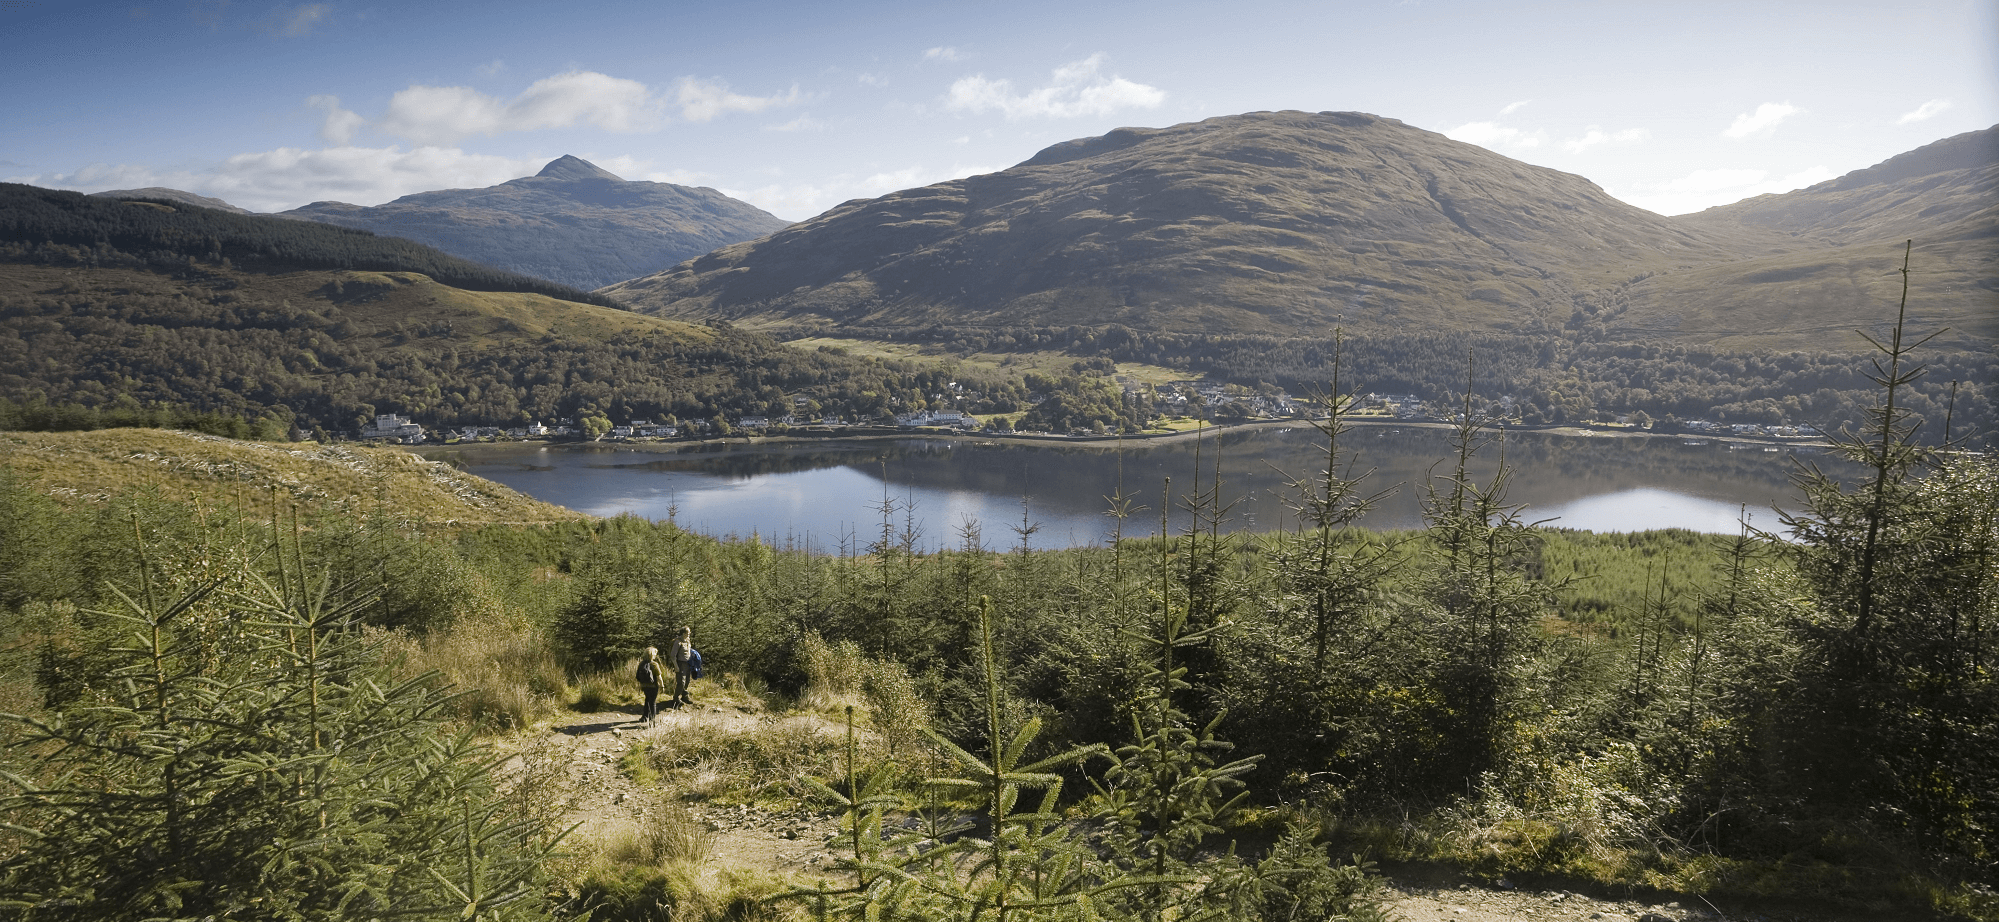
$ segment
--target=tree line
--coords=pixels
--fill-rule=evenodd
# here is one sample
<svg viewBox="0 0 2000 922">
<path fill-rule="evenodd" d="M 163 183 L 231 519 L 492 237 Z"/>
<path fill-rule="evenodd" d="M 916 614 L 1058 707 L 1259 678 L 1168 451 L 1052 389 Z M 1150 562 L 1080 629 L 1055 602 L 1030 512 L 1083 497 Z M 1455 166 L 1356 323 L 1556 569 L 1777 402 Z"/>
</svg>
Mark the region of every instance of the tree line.
<svg viewBox="0 0 2000 922">
<path fill-rule="evenodd" d="M 1577 422 L 1630 413 L 1734 423 L 1813 425 L 1830 432 L 1859 424 L 1876 397 L 1864 373 L 1871 353 L 1857 336 L 1849 350 L 1731 350 L 1712 346 L 1598 339 L 1579 334 L 1519 334 L 1486 332 L 1410 331 L 1394 334 L 1344 334 L 1343 359 L 1352 375 L 1376 392 L 1413 395 L 1448 405 L 1463 386 L 1470 354 L 1475 391 L 1487 402 L 1511 395 L 1524 422 L 1531 424 Z M 932 328 L 839 328 L 837 336 L 930 343 L 960 354 L 1047 350 L 1157 365 L 1250 387 L 1273 385 L 1296 394 L 1308 392 L 1328 378 L 1335 349 L 1333 335 L 1266 336 L 1143 331 L 1115 324 L 1103 327 Z M 1921 416 L 1920 437 L 1941 445 L 1949 420 L 1952 439 L 1991 447 L 1996 433 L 1996 383 L 2000 369 L 1992 353 L 1940 353 L 1929 358 L 1929 373 L 1906 389 L 1907 406 Z M 801 327 L 801 335 L 833 332 Z"/>
</svg>

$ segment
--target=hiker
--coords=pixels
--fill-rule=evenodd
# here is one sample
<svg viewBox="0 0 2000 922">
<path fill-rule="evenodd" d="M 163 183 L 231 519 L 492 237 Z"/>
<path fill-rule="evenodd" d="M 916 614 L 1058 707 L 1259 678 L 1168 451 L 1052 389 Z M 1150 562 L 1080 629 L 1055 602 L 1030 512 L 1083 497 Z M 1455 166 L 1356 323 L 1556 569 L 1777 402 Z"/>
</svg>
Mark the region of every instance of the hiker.
<svg viewBox="0 0 2000 922">
<path fill-rule="evenodd" d="M 676 682 L 674 704 L 677 708 L 683 705 L 692 703 L 688 695 L 688 688 L 695 676 L 697 656 L 692 646 L 691 637 L 691 627 L 683 627 L 678 640 L 673 646 L 672 656 L 676 674 Z"/>
<path fill-rule="evenodd" d="M 649 724 L 653 722 L 658 713 L 657 699 L 660 690 L 663 668 L 657 647 L 648 646 L 638 665 L 636 677 L 644 695 L 645 703 L 642 721 Z"/>
</svg>

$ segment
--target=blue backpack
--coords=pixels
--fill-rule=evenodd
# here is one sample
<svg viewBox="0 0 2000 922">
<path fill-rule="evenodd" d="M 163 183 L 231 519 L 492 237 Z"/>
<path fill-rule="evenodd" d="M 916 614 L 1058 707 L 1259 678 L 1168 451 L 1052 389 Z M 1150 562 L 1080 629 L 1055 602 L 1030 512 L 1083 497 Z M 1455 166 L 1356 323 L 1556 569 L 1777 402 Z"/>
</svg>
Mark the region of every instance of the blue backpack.
<svg viewBox="0 0 2000 922">
<path fill-rule="evenodd" d="M 704 667 L 702 657 L 698 650 L 690 648 L 689 659 L 689 664 L 692 676 L 697 679 L 704 677 Z"/>
</svg>

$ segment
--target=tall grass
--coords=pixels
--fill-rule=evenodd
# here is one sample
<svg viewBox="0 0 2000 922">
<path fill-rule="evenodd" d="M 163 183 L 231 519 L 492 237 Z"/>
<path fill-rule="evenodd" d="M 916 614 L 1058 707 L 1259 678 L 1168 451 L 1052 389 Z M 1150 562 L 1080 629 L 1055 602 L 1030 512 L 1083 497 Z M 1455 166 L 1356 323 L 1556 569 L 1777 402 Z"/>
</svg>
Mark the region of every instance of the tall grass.
<svg viewBox="0 0 2000 922">
<path fill-rule="evenodd" d="M 455 713 L 468 723 L 506 731 L 529 726 L 555 713 L 567 690 L 564 673 L 542 632 L 530 623 L 500 615 L 463 620 L 419 638 L 396 632 L 383 632 L 380 636 L 385 652 L 400 659 L 402 672 L 412 675 L 435 671 L 443 675 L 459 694 L 451 700 Z"/>
</svg>

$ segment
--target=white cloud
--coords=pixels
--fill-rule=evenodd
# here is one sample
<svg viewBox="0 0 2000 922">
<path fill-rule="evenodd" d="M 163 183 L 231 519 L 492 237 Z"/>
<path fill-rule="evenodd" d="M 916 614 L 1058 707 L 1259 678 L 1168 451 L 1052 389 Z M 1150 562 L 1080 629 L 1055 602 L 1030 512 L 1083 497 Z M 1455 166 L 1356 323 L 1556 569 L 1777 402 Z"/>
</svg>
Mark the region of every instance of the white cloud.
<svg viewBox="0 0 2000 922">
<path fill-rule="evenodd" d="M 1492 121 L 1479 121 L 1465 124 L 1443 132 L 1446 136 L 1459 141 L 1493 149 L 1504 147 L 1518 149 L 1538 148 L 1545 140 L 1540 132 L 1526 132 L 1520 129 L 1504 126 Z"/>
<path fill-rule="evenodd" d="M 588 125 L 612 131 L 629 132 L 655 127 L 660 121 L 660 104 L 648 88 L 640 82 L 587 71 L 572 71 L 538 80 L 510 102 L 464 87 L 439 87 L 414 85 L 396 93 L 376 127 L 422 145 L 446 145 L 468 136 Z"/>
<path fill-rule="evenodd" d="M 964 59 L 956 47 L 946 46 L 928 48 L 922 55 L 923 60 L 928 61 L 956 62 Z"/>
<path fill-rule="evenodd" d="M 1739 114 L 1734 120 L 1729 128 L 1722 133 L 1724 137 L 1738 139 L 1773 130 L 1778 123 L 1791 116 L 1801 113 L 1805 110 L 1787 103 L 1763 103 L 1752 113 Z"/>
<path fill-rule="evenodd" d="M 1835 173 L 1823 165 L 1816 165 L 1772 179 L 1767 170 L 1750 168 L 1697 170 L 1679 178 L 1657 183 L 1638 183 L 1628 192 L 1612 192 L 1615 196 L 1629 203 L 1666 215 L 1685 214 L 1759 195 L 1788 192 L 1835 178 Z"/>
<path fill-rule="evenodd" d="M 864 85 L 876 87 L 882 87 L 889 85 L 889 80 L 886 75 L 866 73 L 857 74 L 857 81 Z"/>
<path fill-rule="evenodd" d="M 1610 143 L 1633 143 L 1647 138 L 1647 132 L 1643 129 L 1629 129 L 1610 134 L 1595 126 L 1591 126 L 1582 136 L 1562 142 L 1562 146 L 1571 153 L 1580 153 L 1592 147 Z"/>
<path fill-rule="evenodd" d="M 962 78 L 952 83 L 946 98 L 946 108 L 977 113 L 998 109 L 1009 119 L 1032 117 L 1064 118 L 1091 115 L 1103 115 L 1124 108 L 1155 108 L 1165 100 L 1165 91 L 1118 77 L 1106 78 L 1098 73 L 1104 56 L 1097 54 L 1054 69 L 1049 84 L 1025 93 L 1016 94 L 1009 79 L 994 80 L 978 75 Z"/>
<path fill-rule="evenodd" d="M 1500 110 L 1499 115 L 1504 116 L 1509 115 L 1520 109 L 1528 104 L 1531 100 L 1521 100 L 1512 103 L 1504 107 Z"/>
<path fill-rule="evenodd" d="M 537 172 L 551 157 L 511 158 L 469 153 L 455 148 L 424 147 L 406 151 L 394 146 L 383 148 L 342 147 L 316 150 L 289 148 L 235 155 L 205 172 L 180 171 L 160 172 L 144 166 L 94 164 L 71 173 L 19 178 L 23 183 L 88 191 L 151 186 L 166 186 L 218 198 L 254 211 L 282 211 L 318 200 L 335 200 L 365 205 L 379 204 L 410 193 L 440 189 L 485 187 Z"/>
<path fill-rule="evenodd" d="M 330 95 L 314 95 L 307 100 L 307 105 L 313 108 L 322 109 L 326 113 L 319 132 L 320 137 L 329 144 L 336 146 L 345 146 L 349 144 L 357 130 L 365 124 L 365 119 L 356 113 L 341 107 L 339 97 Z"/>
<path fill-rule="evenodd" d="M 731 92 L 725 83 L 719 80 L 703 80 L 685 76 L 677 83 L 676 100 L 681 108 L 682 118 L 696 122 L 708 121 L 719 115 L 730 112 L 754 113 L 769 108 L 793 104 L 801 98 L 800 90 L 795 84 L 788 93 L 764 97 L 747 96 Z"/>
<path fill-rule="evenodd" d="M 1908 124 L 1927 120 L 1947 110 L 1952 107 L 1952 103 L 1945 99 L 1932 99 L 1924 103 L 1914 110 L 1903 115 L 1897 120 L 1896 124 Z"/>
<path fill-rule="evenodd" d="M 506 67 L 505 60 L 497 58 L 488 63 L 475 68 L 475 72 L 484 77 L 495 77 L 504 71 Z"/>
</svg>

